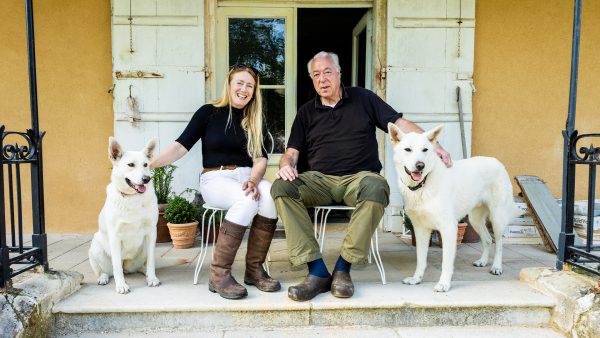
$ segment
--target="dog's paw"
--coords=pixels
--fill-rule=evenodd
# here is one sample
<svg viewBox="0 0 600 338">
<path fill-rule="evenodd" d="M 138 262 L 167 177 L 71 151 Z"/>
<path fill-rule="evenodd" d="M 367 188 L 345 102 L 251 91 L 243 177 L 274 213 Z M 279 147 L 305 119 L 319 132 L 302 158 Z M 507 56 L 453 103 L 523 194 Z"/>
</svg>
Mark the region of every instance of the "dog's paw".
<svg viewBox="0 0 600 338">
<path fill-rule="evenodd" d="M 484 260 L 480 259 L 478 260 L 473 262 L 473 265 L 477 267 L 485 267 L 487 264 L 487 260 Z"/>
<path fill-rule="evenodd" d="M 115 287 L 117 293 L 122 294 L 126 294 L 130 292 L 130 289 L 128 285 L 124 283 L 117 285 L 116 288 Z"/>
<path fill-rule="evenodd" d="M 161 283 L 158 278 L 154 277 L 155 278 L 147 278 L 147 285 L 150 287 L 155 287 L 160 285 Z"/>
<path fill-rule="evenodd" d="M 109 278 L 108 274 L 101 274 L 97 281 L 98 285 L 105 285 L 109 283 L 110 277 Z"/>
<path fill-rule="evenodd" d="M 413 285 L 419 284 L 421 282 L 421 278 L 417 278 L 413 276 L 414 277 L 408 277 L 406 278 L 402 281 L 404 284 Z"/>
<path fill-rule="evenodd" d="M 438 282 L 434 287 L 434 291 L 437 292 L 446 292 L 450 290 L 450 283 L 448 283 Z"/>
<path fill-rule="evenodd" d="M 492 269 L 490 271 L 491 274 L 496 275 L 501 275 L 502 273 L 502 267 L 498 267 L 492 266 Z"/>
</svg>

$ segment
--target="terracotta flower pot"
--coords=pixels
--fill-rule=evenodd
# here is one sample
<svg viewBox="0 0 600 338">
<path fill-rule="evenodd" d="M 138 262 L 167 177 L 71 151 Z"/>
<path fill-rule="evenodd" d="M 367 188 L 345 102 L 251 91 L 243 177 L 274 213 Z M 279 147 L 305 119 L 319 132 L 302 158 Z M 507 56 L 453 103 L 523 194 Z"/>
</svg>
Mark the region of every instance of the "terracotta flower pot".
<svg viewBox="0 0 600 338">
<path fill-rule="evenodd" d="M 479 236 L 473 227 L 470 223 L 467 216 L 460 221 L 469 224 L 466 228 L 463 238 L 462 243 L 475 243 L 480 242 L 480 238 Z"/>
<path fill-rule="evenodd" d="M 457 236 L 456 244 L 457 248 L 461 245 L 468 223 L 458 223 Z M 433 231 L 437 234 L 436 235 L 431 237 L 436 237 L 436 243 L 439 247 L 443 247 L 443 243 L 442 238 L 439 232 L 437 231 Z"/>
<path fill-rule="evenodd" d="M 157 225 L 157 235 L 156 242 L 159 243 L 171 242 L 171 238 L 169 232 L 169 230 L 167 226 L 167 222 L 164 218 L 164 213 L 166 206 L 166 204 L 158 204 L 159 215 Z"/>
<path fill-rule="evenodd" d="M 174 248 L 179 249 L 191 248 L 193 245 L 195 240 L 198 223 L 196 220 L 195 222 L 184 224 L 177 224 L 167 223 L 169 231 L 174 247 Z"/>
<path fill-rule="evenodd" d="M 457 241 L 456 242 L 457 247 L 460 247 L 461 244 L 467 227 L 468 225 L 468 223 L 458 223 Z"/>
</svg>

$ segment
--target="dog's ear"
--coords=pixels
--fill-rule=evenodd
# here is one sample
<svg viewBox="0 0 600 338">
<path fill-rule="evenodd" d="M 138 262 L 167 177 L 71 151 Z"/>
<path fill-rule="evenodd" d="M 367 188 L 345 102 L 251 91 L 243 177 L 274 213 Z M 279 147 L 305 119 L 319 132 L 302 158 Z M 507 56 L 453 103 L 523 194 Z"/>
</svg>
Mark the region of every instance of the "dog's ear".
<svg viewBox="0 0 600 338">
<path fill-rule="evenodd" d="M 426 132 L 426 135 L 430 142 L 433 143 L 437 143 L 442 132 L 443 126 L 444 125 L 440 125 L 431 130 Z"/>
<path fill-rule="evenodd" d="M 153 156 L 154 149 L 156 148 L 157 140 L 156 138 L 152 138 L 147 144 L 144 149 L 143 152 L 148 158 L 152 158 Z"/>
<path fill-rule="evenodd" d="M 390 137 L 391 144 L 395 144 L 400 141 L 404 134 L 394 123 L 389 122 L 387 126 L 388 126 L 388 133 Z"/>
<path fill-rule="evenodd" d="M 120 145 L 116 139 L 116 138 L 112 137 L 109 137 L 109 143 L 108 150 L 109 158 L 111 161 L 115 161 L 119 159 L 123 156 L 123 151 Z"/>
</svg>

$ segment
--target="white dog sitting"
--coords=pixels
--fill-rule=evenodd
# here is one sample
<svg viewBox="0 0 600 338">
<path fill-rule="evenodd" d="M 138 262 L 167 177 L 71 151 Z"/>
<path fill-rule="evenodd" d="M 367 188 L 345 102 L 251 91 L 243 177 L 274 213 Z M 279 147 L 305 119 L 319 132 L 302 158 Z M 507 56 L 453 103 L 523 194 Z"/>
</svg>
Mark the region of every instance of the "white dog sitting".
<svg viewBox="0 0 600 338">
<path fill-rule="evenodd" d="M 110 277 L 114 275 L 116 291 L 122 294 L 128 293 L 130 289 L 124 278 L 124 273 L 131 273 L 140 272 L 145 273 L 148 286 L 154 287 L 161 284 L 155 273 L 155 259 L 156 227 L 158 216 L 157 200 L 151 179 L 149 163 L 157 142 L 153 139 L 140 151 L 123 151 L 116 139 L 109 137 L 109 157 L 113 166 L 111 177 L 111 183 L 106 188 L 107 196 L 104 206 L 99 216 L 99 231 L 94 235 L 89 252 L 89 258 L 91 266 L 98 279 L 98 284 L 103 285 L 109 283 Z"/>
<path fill-rule="evenodd" d="M 440 280 L 434 287 L 434 291 L 443 292 L 450 290 L 456 251 L 457 227 L 458 221 L 467 215 L 472 226 L 481 238 L 483 251 L 480 259 L 474 262 L 475 266 L 482 267 L 488 264 L 489 249 L 492 239 L 485 222 L 488 218 L 492 222 L 495 241 L 495 252 L 491 273 L 497 275 L 502 274 L 502 238 L 505 226 L 514 218 L 522 214 L 513 201 L 512 188 L 508 174 L 505 168 L 497 159 L 489 157 L 476 157 L 455 161 L 451 168 L 447 168 L 434 151 L 434 144 L 441 134 L 442 126 L 423 133 L 404 133 L 395 125 L 389 122 L 388 129 L 393 147 L 394 164 L 407 215 L 411 219 L 416 238 L 417 266 L 414 275 L 403 280 L 404 283 L 413 285 L 421 282 L 427 265 L 427 253 L 432 230 L 438 230 L 443 240 L 442 270 Z"/>
</svg>

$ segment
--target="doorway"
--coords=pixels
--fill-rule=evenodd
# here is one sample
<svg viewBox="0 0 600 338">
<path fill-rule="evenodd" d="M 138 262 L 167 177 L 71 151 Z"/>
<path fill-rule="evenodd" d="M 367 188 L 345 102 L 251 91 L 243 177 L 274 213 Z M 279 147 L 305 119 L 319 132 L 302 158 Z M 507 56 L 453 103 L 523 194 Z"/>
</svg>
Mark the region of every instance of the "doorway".
<svg viewBox="0 0 600 338">
<path fill-rule="evenodd" d="M 367 31 L 366 26 L 362 30 L 359 28 L 355 38 L 354 34 L 362 19 L 370 8 L 297 8 L 297 53 L 296 57 L 297 91 L 296 103 L 298 108 L 315 97 L 316 94 L 311 80 L 308 75 L 307 62 L 320 51 L 333 52 L 338 55 L 341 68 L 341 81 L 346 86 L 356 86 L 365 87 L 367 51 L 366 42 Z M 335 222 L 347 222 L 351 213 L 341 210 L 335 210 L 330 214 L 329 219 Z M 306 160 L 301 152 L 297 166 L 299 171 L 304 171 L 306 166 Z M 353 82 L 353 72 L 356 78 Z"/>
<path fill-rule="evenodd" d="M 370 88 L 370 47 L 371 8 L 303 8 L 295 7 L 257 8 L 229 6 L 219 6 L 217 10 L 216 29 L 216 37 L 215 54 L 219 56 L 215 59 L 216 88 L 222 88 L 226 73 L 232 65 L 238 63 L 247 63 L 261 72 L 261 91 L 263 98 L 263 110 L 273 142 L 273 156 L 269 157 L 267 175 L 270 179 L 277 169 L 281 154 L 285 151 L 285 147 L 298 107 L 314 97 L 315 92 L 307 71 L 307 61 L 320 51 L 335 52 L 339 56 L 342 69 L 342 82 L 347 86 L 355 85 Z"/>
<path fill-rule="evenodd" d="M 353 51 L 353 30 L 367 12 L 369 8 L 297 8 L 297 53 L 296 57 L 297 63 L 296 67 L 297 81 L 297 98 L 296 103 L 298 108 L 316 95 L 311 80 L 308 76 L 307 63 L 315 54 L 321 51 L 334 52 L 339 56 L 341 69 L 342 83 L 346 86 L 352 85 Z M 359 33 L 359 51 L 357 61 L 357 86 L 365 87 L 366 37 L 366 31 Z"/>
</svg>

